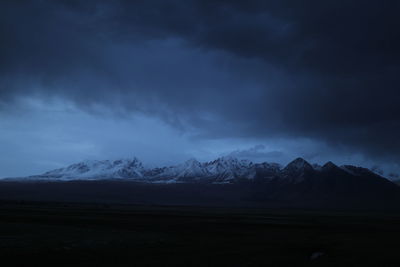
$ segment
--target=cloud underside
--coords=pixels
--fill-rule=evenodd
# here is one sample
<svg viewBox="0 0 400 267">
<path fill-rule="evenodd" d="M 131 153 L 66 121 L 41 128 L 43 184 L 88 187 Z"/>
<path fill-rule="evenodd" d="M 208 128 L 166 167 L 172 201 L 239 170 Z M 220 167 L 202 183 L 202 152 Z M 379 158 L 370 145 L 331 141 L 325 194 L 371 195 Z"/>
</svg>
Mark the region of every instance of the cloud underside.
<svg viewBox="0 0 400 267">
<path fill-rule="evenodd" d="M 195 131 L 200 138 L 308 138 L 381 159 L 399 160 L 400 146 L 400 92 L 399 87 L 400 23 L 397 12 L 400 4 L 396 2 L 387 3 L 358 1 L 212 1 L 45 1 L 2 1 L 0 5 L 0 91 L 1 109 L 7 109 L 19 98 L 62 98 L 75 103 L 79 108 L 89 111 L 96 107 L 112 110 L 119 114 L 141 113 L 160 118 L 183 131 Z"/>
</svg>

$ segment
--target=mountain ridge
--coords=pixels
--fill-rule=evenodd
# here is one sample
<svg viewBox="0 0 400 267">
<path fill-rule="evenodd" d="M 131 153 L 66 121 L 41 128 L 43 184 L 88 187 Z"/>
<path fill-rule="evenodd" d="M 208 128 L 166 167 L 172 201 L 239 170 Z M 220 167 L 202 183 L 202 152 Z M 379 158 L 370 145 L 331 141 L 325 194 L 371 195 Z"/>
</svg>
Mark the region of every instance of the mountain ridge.
<svg viewBox="0 0 400 267">
<path fill-rule="evenodd" d="M 39 190 L 43 187 L 60 187 L 60 192 L 66 187 L 67 193 L 61 193 L 67 199 L 74 199 L 76 192 L 80 192 L 80 200 L 108 202 L 119 201 L 123 203 L 151 203 L 159 205 L 171 204 L 176 205 L 205 205 L 275 207 L 282 207 L 366 209 L 375 207 L 380 209 L 393 208 L 400 209 L 400 186 L 366 168 L 349 165 L 338 166 L 331 162 L 327 162 L 323 166 L 312 164 L 301 158 L 297 158 L 285 166 L 275 163 L 256 163 L 231 157 L 223 157 L 207 162 L 200 162 L 194 159 L 190 159 L 178 165 L 154 168 L 145 168 L 138 158 L 119 160 L 85 161 L 47 172 L 41 175 L 17 178 L 1 179 L 13 186 L 18 190 L 33 183 L 32 192 Z M 50 194 L 52 199 L 59 199 L 50 192 L 45 192 L 43 198 Z M 81 191 L 80 187 L 74 185 L 83 185 L 87 190 Z M 43 182 L 40 186 L 36 186 L 36 182 Z M 37 193 L 31 193 L 37 198 Z M 74 191 L 68 191 L 72 187 Z"/>
<path fill-rule="evenodd" d="M 285 166 L 275 163 L 268 162 L 254 163 L 248 160 L 240 159 L 230 156 L 224 156 L 211 161 L 201 162 L 192 158 L 180 164 L 169 166 L 150 168 L 145 168 L 143 164 L 135 157 L 128 159 L 106 160 L 87 160 L 69 165 L 63 168 L 51 170 L 39 175 L 34 175 L 26 177 L 6 178 L 4 179 L 59 180 L 86 180 L 109 179 L 128 179 L 142 182 L 157 183 L 170 183 L 199 182 L 222 183 L 233 183 L 239 180 L 262 180 L 269 181 L 274 179 L 296 183 L 302 182 L 307 174 L 314 172 L 320 173 L 325 172 L 347 173 L 356 176 L 373 176 L 377 178 L 385 178 L 366 168 L 350 165 L 346 165 L 338 166 L 330 161 L 321 166 L 317 164 L 311 164 L 304 159 L 299 157 L 290 162 Z"/>
</svg>

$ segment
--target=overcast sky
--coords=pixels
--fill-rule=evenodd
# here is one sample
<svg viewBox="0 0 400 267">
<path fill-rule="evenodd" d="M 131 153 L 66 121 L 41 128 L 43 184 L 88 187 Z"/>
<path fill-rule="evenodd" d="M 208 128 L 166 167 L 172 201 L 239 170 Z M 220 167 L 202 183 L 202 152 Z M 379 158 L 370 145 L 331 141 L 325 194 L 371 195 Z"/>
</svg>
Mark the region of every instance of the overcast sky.
<svg viewBox="0 0 400 267">
<path fill-rule="evenodd" d="M 3 0 L 0 6 L 0 177 L 36 174 L 85 159 L 109 159 L 136 156 L 149 166 L 173 164 L 193 157 L 204 161 L 228 154 L 256 161 L 274 161 L 284 164 L 299 155 L 312 162 L 334 161 L 339 164 L 349 163 L 371 167 L 377 165 L 387 173 L 399 172 L 400 148 L 400 38 L 399 1 L 303 1 L 293 0 L 267 1 L 217 1 L 195 0 L 97 1 Z"/>
</svg>

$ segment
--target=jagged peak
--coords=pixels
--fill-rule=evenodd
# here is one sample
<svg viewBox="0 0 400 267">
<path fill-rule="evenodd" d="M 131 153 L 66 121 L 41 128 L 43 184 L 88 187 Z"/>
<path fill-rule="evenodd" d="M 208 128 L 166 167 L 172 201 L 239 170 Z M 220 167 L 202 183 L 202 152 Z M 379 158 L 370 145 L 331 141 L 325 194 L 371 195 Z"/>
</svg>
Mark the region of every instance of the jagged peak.
<svg viewBox="0 0 400 267">
<path fill-rule="evenodd" d="M 238 158 L 235 157 L 231 155 L 227 155 L 219 157 L 218 158 L 212 161 L 213 162 L 237 162 L 239 161 Z"/>
<path fill-rule="evenodd" d="M 303 169 L 308 170 L 312 170 L 313 168 L 310 163 L 309 163 L 305 160 L 303 158 L 299 157 L 300 158 L 297 158 L 288 164 L 285 168 L 287 170 L 291 169 L 292 170 L 299 170 Z"/>
<path fill-rule="evenodd" d="M 72 176 L 87 175 L 91 176 L 108 175 L 115 174 L 115 175 L 134 173 L 140 176 L 140 172 L 144 170 L 142 163 L 135 157 L 128 159 L 106 160 L 84 160 L 80 162 L 72 164 L 66 167 L 46 172 L 44 175 L 57 175 Z"/>
<path fill-rule="evenodd" d="M 322 168 L 324 170 L 328 170 L 336 169 L 340 168 L 331 161 L 329 161 L 323 165 Z"/>
<path fill-rule="evenodd" d="M 130 178 L 139 177 L 143 178 L 154 179 L 159 177 L 164 178 L 173 177 L 177 178 L 182 177 L 194 177 L 199 178 L 222 177 L 226 180 L 245 177 L 250 179 L 258 173 L 274 172 L 277 176 L 288 177 L 294 177 L 298 180 L 299 177 L 304 177 L 314 171 L 319 172 L 332 170 L 336 172 L 343 170 L 350 174 L 358 176 L 375 175 L 372 171 L 364 168 L 347 165 L 339 167 L 330 161 L 321 166 L 316 164 L 312 165 L 302 158 L 297 158 L 284 167 L 277 164 L 267 162 L 257 163 L 253 163 L 247 160 L 239 159 L 231 155 L 227 155 L 208 162 L 199 162 L 196 158 L 191 158 L 184 162 L 178 165 L 168 167 L 156 168 L 146 168 L 142 164 L 136 157 L 112 160 L 87 160 L 76 163 L 63 168 L 50 171 L 45 173 L 45 176 L 81 178 L 100 177 Z"/>
</svg>

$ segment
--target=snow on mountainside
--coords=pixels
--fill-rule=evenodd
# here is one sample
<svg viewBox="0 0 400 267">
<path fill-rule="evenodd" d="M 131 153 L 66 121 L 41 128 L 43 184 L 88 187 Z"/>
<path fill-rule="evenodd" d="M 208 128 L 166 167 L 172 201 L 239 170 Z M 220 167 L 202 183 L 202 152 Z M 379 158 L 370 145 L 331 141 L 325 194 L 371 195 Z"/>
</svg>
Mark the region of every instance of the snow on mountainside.
<svg viewBox="0 0 400 267">
<path fill-rule="evenodd" d="M 8 178 L 9 181 L 39 181 L 53 182 L 58 181 L 69 181 L 62 186 L 77 188 L 82 185 L 93 186 L 95 192 L 85 192 L 103 200 L 104 194 L 96 192 L 96 188 L 106 191 L 115 186 L 119 187 L 127 188 L 116 193 L 115 199 L 136 203 L 152 203 L 180 205 L 186 205 L 190 203 L 200 203 L 204 206 L 208 203 L 224 203 L 228 205 L 261 205 L 283 207 L 315 207 L 319 208 L 358 207 L 382 207 L 386 208 L 393 203 L 400 203 L 400 186 L 382 177 L 368 169 L 348 165 L 338 166 L 331 162 L 322 165 L 312 165 L 300 157 L 283 167 L 278 164 L 270 163 L 256 163 L 231 157 L 222 157 L 208 162 L 201 162 L 191 159 L 178 165 L 158 168 L 145 168 L 136 158 L 129 160 L 118 160 L 86 161 L 48 172 L 41 175 L 19 178 Z M 108 180 L 94 183 L 81 182 L 79 180 Z M 123 183 L 110 181 L 121 180 L 136 182 Z M 118 198 L 121 191 L 125 191 L 126 195 Z M 18 187 L 11 182 L 11 188 Z M 160 186 L 154 184 L 174 184 Z M 81 192 L 79 188 L 76 192 Z"/>
<path fill-rule="evenodd" d="M 162 182 L 166 183 L 196 181 L 209 181 L 217 183 L 222 183 L 231 182 L 238 178 L 253 179 L 259 176 L 267 177 L 272 176 L 281 169 L 280 165 L 275 163 L 265 163 L 255 164 L 247 160 L 241 160 L 229 156 L 225 157 L 221 157 L 213 161 L 202 163 L 193 158 L 183 163 L 174 166 L 146 169 L 139 160 L 135 158 L 131 160 L 116 160 L 112 161 L 108 160 L 100 160 L 85 161 L 62 168 L 50 171 L 43 174 L 29 177 L 31 179 L 87 180 L 120 178 L 118 179 L 132 179 L 139 180 L 143 182 Z"/>
<path fill-rule="evenodd" d="M 212 181 L 215 183 L 222 183 L 231 182 L 237 179 L 243 178 L 246 179 L 253 179 L 259 176 L 267 177 L 277 173 L 281 168 L 279 164 L 273 163 L 265 163 L 255 164 L 247 160 L 240 160 L 233 157 L 228 156 L 224 157 L 221 157 L 213 161 L 202 163 L 194 159 L 189 160 L 179 165 L 151 170 L 147 172 L 147 177 L 151 180 L 162 179 L 171 181 L 172 178 L 175 182 L 192 181 L 197 181 L 201 180 L 208 181 Z"/>
<path fill-rule="evenodd" d="M 108 160 L 104 160 L 100 161 L 96 160 L 86 161 L 70 165 L 71 166 L 50 171 L 43 174 L 42 177 L 49 177 L 69 179 L 80 178 L 94 179 L 99 178 L 142 178 L 143 176 L 144 169 L 141 162 L 138 159 L 134 158 L 133 159 L 117 160 L 112 161 Z"/>
<path fill-rule="evenodd" d="M 216 182 L 226 182 L 231 181 L 237 178 L 242 178 L 253 179 L 256 173 L 254 164 L 252 162 L 245 160 L 239 160 L 235 158 L 227 156 L 228 157 L 222 157 L 210 162 L 205 163 L 204 166 L 209 173 L 216 177 Z"/>
<path fill-rule="evenodd" d="M 207 162 L 200 162 L 194 159 L 187 160 L 186 162 L 173 166 L 157 168 L 145 168 L 137 158 L 120 160 L 97 160 L 85 161 L 39 175 L 16 179 L 73 180 L 125 179 L 131 179 L 137 181 L 151 183 L 176 183 L 195 182 L 218 183 L 233 183 L 240 180 L 273 181 L 284 184 L 298 184 L 320 175 L 325 176 L 328 174 L 336 176 L 343 176 L 350 175 L 356 177 L 362 177 L 383 178 L 368 169 L 347 165 L 338 167 L 330 161 L 322 166 L 316 164 L 312 165 L 300 157 L 296 159 L 283 168 L 281 165 L 274 163 L 253 163 L 247 160 L 240 160 L 230 156 L 226 156 Z"/>
<path fill-rule="evenodd" d="M 230 157 L 222 157 L 213 161 L 202 163 L 194 159 L 191 159 L 181 164 L 174 166 L 160 168 L 146 172 L 147 176 L 150 180 L 172 180 L 177 182 L 203 180 L 212 180 L 215 182 L 228 182 L 238 178 L 243 178 L 252 179 L 255 175 L 255 165 L 251 162 Z"/>
<path fill-rule="evenodd" d="M 157 174 L 157 177 L 168 177 L 181 178 L 198 177 L 202 177 L 209 176 L 208 170 L 204 168 L 203 164 L 198 161 L 195 159 L 191 159 L 179 165 L 167 167 L 162 169 L 162 171 Z"/>
</svg>

